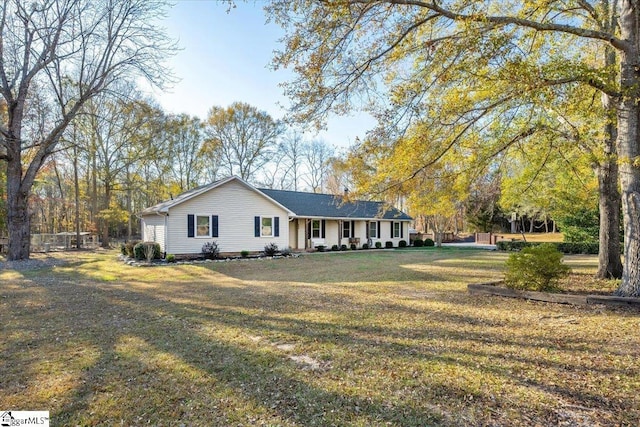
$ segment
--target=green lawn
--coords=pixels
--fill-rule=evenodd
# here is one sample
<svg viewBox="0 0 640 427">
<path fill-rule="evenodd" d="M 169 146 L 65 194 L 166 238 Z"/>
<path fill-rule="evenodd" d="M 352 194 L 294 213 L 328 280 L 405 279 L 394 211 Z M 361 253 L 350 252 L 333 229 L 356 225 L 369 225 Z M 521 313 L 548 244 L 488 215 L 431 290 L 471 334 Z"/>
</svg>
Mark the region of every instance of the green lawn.
<svg viewBox="0 0 640 427">
<path fill-rule="evenodd" d="M 471 297 L 465 284 L 501 279 L 505 254 L 484 251 L 429 248 L 421 251 L 365 251 L 308 255 L 300 258 L 144 268 L 128 267 L 116 261 L 116 252 L 75 254 L 69 266 L 26 272 L 0 269 L 0 320 L 3 346 L 0 356 L 0 410 L 50 410 L 53 425 L 76 425 L 367 426 L 567 425 L 578 426 L 640 425 L 640 313 L 632 311 L 546 304 L 496 297 Z M 596 257 L 567 257 L 576 272 L 586 277 L 596 269 Z"/>
</svg>

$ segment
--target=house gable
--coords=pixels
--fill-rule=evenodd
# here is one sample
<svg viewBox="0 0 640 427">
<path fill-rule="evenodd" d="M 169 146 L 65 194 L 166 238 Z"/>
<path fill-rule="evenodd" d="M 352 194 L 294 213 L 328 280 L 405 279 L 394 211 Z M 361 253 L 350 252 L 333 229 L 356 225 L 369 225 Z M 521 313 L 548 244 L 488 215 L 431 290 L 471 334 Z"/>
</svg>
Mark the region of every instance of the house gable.
<svg viewBox="0 0 640 427">
<path fill-rule="evenodd" d="M 283 229 L 279 224 L 286 224 L 291 212 L 278 203 L 238 178 L 233 177 L 199 189 L 195 192 L 190 190 L 186 196 L 180 195 L 167 203 L 162 203 L 146 210 L 141 213 L 144 230 L 149 229 L 148 223 L 153 222 L 153 217 L 164 216 L 166 237 L 163 251 L 175 254 L 187 254 L 200 253 L 203 245 L 207 242 L 216 241 L 221 252 L 262 251 L 267 244 L 275 243 L 280 247 L 288 246 L 288 228 Z M 256 238 L 255 229 L 256 216 L 260 222 L 260 233 Z"/>
</svg>

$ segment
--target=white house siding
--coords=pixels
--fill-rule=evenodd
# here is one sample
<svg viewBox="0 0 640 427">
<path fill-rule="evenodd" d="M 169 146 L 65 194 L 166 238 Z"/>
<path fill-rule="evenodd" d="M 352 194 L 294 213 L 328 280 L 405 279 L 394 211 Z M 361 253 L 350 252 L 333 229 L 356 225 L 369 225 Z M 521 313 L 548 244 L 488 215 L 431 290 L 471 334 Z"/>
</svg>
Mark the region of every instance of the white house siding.
<svg viewBox="0 0 640 427">
<path fill-rule="evenodd" d="M 306 220 L 298 218 L 291 222 L 298 222 L 297 236 L 297 240 L 296 245 L 292 245 L 292 248 L 299 249 L 303 249 L 307 248 L 306 243 Z"/>
<path fill-rule="evenodd" d="M 354 231 L 354 235 L 355 237 L 360 239 L 358 247 L 362 247 L 363 244 L 367 243 L 366 230 L 366 221 L 362 220 L 363 221 L 356 221 L 355 224 Z"/>
<path fill-rule="evenodd" d="M 381 236 L 377 240 L 381 241 L 384 248 L 386 242 L 391 241 L 394 247 L 398 247 L 401 240 L 408 242 L 408 222 L 404 221 L 400 222 L 402 228 L 401 235 L 403 237 L 392 237 L 391 223 L 392 224 L 400 221 L 392 221 L 386 220 L 381 222 Z"/>
<path fill-rule="evenodd" d="M 148 242 L 155 242 L 159 244 L 163 253 L 165 250 L 165 217 L 162 215 L 147 215 L 142 218 L 142 240 Z"/>
<path fill-rule="evenodd" d="M 325 242 L 325 246 L 330 249 L 334 245 L 338 245 L 338 229 L 339 231 L 338 221 L 334 220 L 325 220 L 325 236 L 324 240 Z"/>
<path fill-rule="evenodd" d="M 299 249 L 298 244 L 298 231 L 297 227 L 298 221 L 297 219 L 288 222 L 289 232 L 289 247 L 290 247 L 295 250 L 295 249 Z"/>
<path fill-rule="evenodd" d="M 245 250 L 256 252 L 264 250 L 265 245 L 274 242 L 281 248 L 289 246 L 288 212 L 262 195 L 234 180 L 212 189 L 205 193 L 170 208 L 168 220 L 168 234 L 167 238 L 170 243 L 168 252 L 175 254 L 191 254 L 200 253 L 205 242 L 216 241 L 221 252 L 239 252 Z M 208 216 L 217 215 L 218 219 L 219 233 L 218 237 L 208 238 L 188 237 L 188 214 Z M 279 217 L 279 237 L 254 237 L 254 216 Z"/>
<path fill-rule="evenodd" d="M 371 238 L 372 243 L 372 247 L 375 247 L 376 242 L 380 242 L 384 248 L 387 241 L 391 241 L 394 247 L 398 247 L 401 240 L 408 242 L 408 221 L 402 221 L 401 224 L 402 230 L 401 237 L 392 237 L 391 228 L 391 223 L 400 221 L 380 220 L 371 220 L 367 221 L 361 221 L 360 223 L 356 223 L 356 237 L 361 237 L 361 244 L 367 243 L 367 224 L 370 222 L 379 222 L 380 224 L 379 228 L 380 234 L 375 238 Z"/>
<path fill-rule="evenodd" d="M 293 219 L 289 224 L 289 236 L 290 234 L 289 246 L 296 250 L 304 250 L 307 230 L 306 219 L 302 218 Z M 349 238 L 344 238 L 340 239 L 341 234 L 340 221 L 333 219 L 325 219 L 325 239 L 320 239 L 328 250 L 334 245 L 338 245 L 343 244 L 349 246 Z M 398 247 L 401 240 L 408 241 L 408 232 L 409 224 L 406 220 L 401 222 L 403 230 L 402 237 L 391 238 L 391 225 L 392 221 L 386 220 L 380 220 L 380 226 L 381 236 L 372 240 L 373 246 L 377 240 L 384 246 L 387 241 L 393 242 L 393 247 Z M 354 220 L 354 237 L 361 239 L 358 248 L 367 242 L 367 223 L 374 220 Z M 343 221 L 351 221 L 348 218 Z M 296 229 L 296 223 L 298 224 Z"/>
</svg>

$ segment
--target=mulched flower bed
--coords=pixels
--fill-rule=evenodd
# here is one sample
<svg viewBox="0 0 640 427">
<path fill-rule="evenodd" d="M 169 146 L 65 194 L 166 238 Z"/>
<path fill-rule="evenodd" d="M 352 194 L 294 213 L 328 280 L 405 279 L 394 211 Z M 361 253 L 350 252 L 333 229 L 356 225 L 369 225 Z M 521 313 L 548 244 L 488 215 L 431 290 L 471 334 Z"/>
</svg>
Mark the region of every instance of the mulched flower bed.
<svg viewBox="0 0 640 427">
<path fill-rule="evenodd" d="M 475 295 L 490 295 L 525 299 L 544 302 L 579 305 L 587 305 L 600 304 L 612 307 L 626 307 L 640 310 L 640 298 L 618 297 L 613 295 L 620 281 L 599 279 L 587 274 L 572 273 L 559 282 L 560 291 L 553 293 L 515 290 L 506 287 L 503 282 L 496 282 L 480 284 L 468 284 L 468 292 Z"/>
</svg>

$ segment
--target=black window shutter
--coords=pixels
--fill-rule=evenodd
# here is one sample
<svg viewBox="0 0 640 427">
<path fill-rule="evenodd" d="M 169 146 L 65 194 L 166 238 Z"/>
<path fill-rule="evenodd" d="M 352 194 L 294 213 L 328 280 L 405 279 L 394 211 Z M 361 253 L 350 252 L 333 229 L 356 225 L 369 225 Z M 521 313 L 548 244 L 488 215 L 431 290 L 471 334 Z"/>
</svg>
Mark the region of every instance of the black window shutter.
<svg viewBox="0 0 640 427">
<path fill-rule="evenodd" d="M 381 239 L 381 223 L 379 220 L 377 223 L 377 238 L 380 239 Z"/>
<path fill-rule="evenodd" d="M 188 228 L 187 233 L 188 231 L 188 237 L 194 237 L 195 235 L 195 218 L 193 214 L 189 214 L 188 217 L 188 222 L 187 226 Z"/>
<path fill-rule="evenodd" d="M 369 239 L 370 237 L 370 222 L 368 221 L 366 221 L 366 238 Z"/>
<path fill-rule="evenodd" d="M 351 221 L 351 231 L 350 229 L 351 236 L 349 237 L 354 238 L 355 238 L 355 221 Z"/>
<path fill-rule="evenodd" d="M 212 218 L 212 237 L 219 237 L 219 220 L 218 215 L 212 215 L 211 220 Z"/>
<path fill-rule="evenodd" d="M 259 216 L 255 216 L 254 219 L 254 233 L 255 237 L 260 237 L 260 218 Z"/>
<path fill-rule="evenodd" d="M 396 237 L 394 235 L 394 223 L 392 220 L 390 223 L 391 227 L 390 236 L 392 238 Z"/>
<path fill-rule="evenodd" d="M 311 239 L 312 233 L 312 220 L 308 220 L 307 227 L 307 239 Z"/>
<path fill-rule="evenodd" d="M 400 222 L 400 236 L 401 238 L 405 237 L 403 235 L 403 224 L 404 223 Z"/>
<path fill-rule="evenodd" d="M 274 217 L 274 237 L 279 237 L 279 217 Z"/>
<path fill-rule="evenodd" d="M 322 220 L 321 229 L 321 236 L 323 239 L 326 238 L 326 221 L 324 220 Z"/>
</svg>

